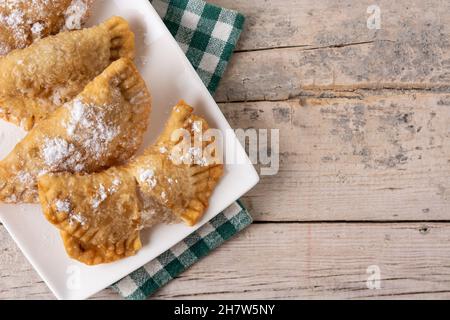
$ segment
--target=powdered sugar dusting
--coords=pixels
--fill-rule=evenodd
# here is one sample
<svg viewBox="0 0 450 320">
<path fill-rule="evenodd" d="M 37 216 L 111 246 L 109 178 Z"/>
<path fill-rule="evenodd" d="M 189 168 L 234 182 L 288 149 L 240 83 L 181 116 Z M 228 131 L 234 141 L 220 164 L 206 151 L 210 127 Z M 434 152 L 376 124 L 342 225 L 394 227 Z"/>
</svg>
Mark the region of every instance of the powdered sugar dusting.
<svg viewBox="0 0 450 320">
<path fill-rule="evenodd" d="M 61 19 L 63 23 L 63 28 L 72 30 L 81 28 L 88 15 L 89 7 L 92 1 L 90 0 L 73 0 L 69 3 L 61 0 L 0 0 L 0 23 L 3 28 L 2 32 L 5 32 L 7 36 L 2 39 L 6 40 L 0 42 L 0 55 L 5 55 L 15 48 L 23 48 L 30 44 L 32 40 L 38 39 L 50 33 L 55 33 L 59 32 L 60 24 L 53 23 L 53 29 L 46 30 L 47 27 L 52 26 L 52 24 L 46 24 L 47 19 Z"/>
<path fill-rule="evenodd" d="M 118 188 L 122 182 L 119 178 L 115 178 L 112 183 L 112 185 L 108 188 L 105 187 L 104 184 L 100 184 L 98 188 L 97 192 L 95 196 L 92 200 L 91 203 L 91 207 L 94 209 L 98 209 L 103 202 L 110 196 L 111 196 L 118 191 Z"/>
<path fill-rule="evenodd" d="M 23 27 L 25 23 L 24 14 L 20 9 L 14 9 L 8 14 L 0 14 L 0 23 L 7 27 L 11 31 L 12 35 L 16 41 L 16 44 L 20 47 L 24 47 L 27 43 L 27 35 Z M 6 44 L 0 44 L 0 52 L 4 52 L 3 54 L 7 53 L 12 49 Z"/>
<path fill-rule="evenodd" d="M 35 177 L 28 172 L 24 171 L 20 171 L 17 176 L 20 182 L 25 185 L 29 185 L 33 183 L 35 181 Z"/>
<path fill-rule="evenodd" d="M 42 150 L 42 157 L 45 164 L 49 170 L 54 171 L 61 171 L 65 170 L 70 171 L 81 172 L 84 168 L 83 162 L 83 158 L 82 154 L 78 151 L 74 145 L 61 138 L 47 138 L 44 142 Z"/>
<path fill-rule="evenodd" d="M 150 169 L 141 169 L 139 173 L 139 178 L 142 183 L 145 183 L 149 185 L 152 189 L 156 187 L 157 183 L 156 177 L 154 175 L 154 170 Z"/>
<path fill-rule="evenodd" d="M 69 200 L 65 199 L 64 200 L 58 199 L 55 201 L 55 205 L 57 212 L 62 213 L 66 213 L 69 215 L 68 219 L 71 226 L 75 223 L 78 223 L 83 226 L 86 224 L 87 220 L 81 213 L 76 213 L 72 212 L 72 206 Z"/>
<path fill-rule="evenodd" d="M 60 138 L 53 139 L 46 139 L 44 143 L 43 152 L 42 156 L 47 166 L 51 167 L 60 162 L 66 159 L 74 150 L 74 146 L 70 144 L 65 140 Z"/>
<path fill-rule="evenodd" d="M 96 197 L 93 199 L 91 204 L 92 208 L 97 209 L 100 205 L 102 202 L 106 200 L 108 196 L 106 192 L 106 190 L 103 184 L 100 184 Z"/>
<path fill-rule="evenodd" d="M 39 22 L 35 22 L 37 23 L 34 23 L 31 29 L 32 32 L 35 38 L 40 38 L 42 32 L 45 28 L 43 24 Z"/>
<path fill-rule="evenodd" d="M 26 189 L 27 197 L 37 195 L 36 179 L 40 175 L 48 173 L 67 172 L 90 172 L 97 171 L 111 165 L 117 158 L 122 146 L 128 146 L 127 135 L 131 122 L 126 123 L 121 115 L 125 113 L 121 104 L 124 100 L 118 88 L 119 97 L 111 96 L 105 105 L 95 104 L 96 97 L 89 98 L 82 94 L 78 98 L 60 108 L 59 117 L 51 120 L 52 125 L 33 133 L 31 137 L 33 144 L 29 143 L 22 146 L 20 155 L 24 172 L 16 174 L 13 179 L 22 183 L 21 188 Z M 107 185 L 106 193 L 115 191 L 120 183 L 118 178 L 112 187 Z M 105 200 L 104 193 L 99 193 L 97 206 Z M 124 158 L 130 156 L 130 151 L 123 148 Z M 140 135 L 130 135 L 138 139 Z M 113 92 L 115 96 L 114 88 L 110 88 Z"/>
<path fill-rule="evenodd" d="M 83 20 L 88 10 L 88 7 L 85 0 L 73 0 L 71 4 L 67 9 L 65 13 L 65 17 L 66 21 L 65 26 L 68 30 L 81 29 Z"/>
<path fill-rule="evenodd" d="M 196 133 L 201 133 L 202 131 L 202 122 L 198 121 L 195 121 L 192 125 L 192 130 Z"/>
<path fill-rule="evenodd" d="M 164 154 L 168 152 L 168 149 L 165 147 L 160 147 L 159 150 L 161 154 Z"/>
<path fill-rule="evenodd" d="M 82 226 L 85 226 L 87 222 L 86 216 L 85 218 L 81 213 L 70 213 L 69 218 L 69 224 L 72 225 L 77 222 L 78 223 Z"/>
<path fill-rule="evenodd" d="M 177 165 L 184 164 L 189 165 L 193 164 L 205 167 L 211 165 L 211 164 L 207 157 L 203 155 L 203 149 L 200 147 L 190 147 L 186 150 L 174 148 L 170 154 L 169 158 L 173 163 Z"/>
<path fill-rule="evenodd" d="M 79 99 L 77 99 L 66 106 L 70 111 L 71 117 L 66 125 L 67 133 L 70 137 L 82 145 L 90 156 L 97 160 L 110 150 L 110 143 L 116 138 L 120 131 L 118 128 L 110 124 L 106 118 L 106 109 L 115 107 L 114 105 L 101 107 L 84 103 Z"/>
<path fill-rule="evenodd" d="M 141 229 L 152 227 L 158 224 L 162 223 L 169 224 L 181 222 L 180 221 L 179 217 L 173 213 L 170 209 L 163 205 L 157 200 L 147 195 L 140 190 L 139 189 L 139 193 L 142 200 L 141 225 Z"/>
<path fill-rule="evenodd" d="M 61 122 L 57 124 L 54 131 L 60 134 L 56 135 L 50 132 L 39 140 L 39 149 L 37 155 L 31 155 L 32 165 L 24 165 L 25 169 L 15 175 L 14 180 L 22 185 L 27 191 L 37 197 L 37 177 L 49 173 L 68 172 L 72 173 L 87 172 L 97 170 L 110 164 L 112 158 L 118 157 L 114 154 L 116 149 L 113 143 L 119 143 L 116 138 L 122 131 L 120 121 L 116 121 L 118 116 L 117 110 L 121 110 L 117 104 L 102 105 L 103 106 L 86 104 L 79 100 L 69 103 L 62 108 L 68 108 Z M 121 179 L 117 179 L 113 185 L 106 192 L 112 193 L 117 190 Z M 119 104 L 121 99 L 111 99 Z M 103 201 L 101 196 L 99 201 Z"/>
<path fill-rule="evenodd" d="M 58 199 L 55 203 L 55 206 L 58 212 L 65 213 L 69 213 L 71 209 L 71 205 L 69 201 L 67 200 L 63 200 Z"/>
</svg>

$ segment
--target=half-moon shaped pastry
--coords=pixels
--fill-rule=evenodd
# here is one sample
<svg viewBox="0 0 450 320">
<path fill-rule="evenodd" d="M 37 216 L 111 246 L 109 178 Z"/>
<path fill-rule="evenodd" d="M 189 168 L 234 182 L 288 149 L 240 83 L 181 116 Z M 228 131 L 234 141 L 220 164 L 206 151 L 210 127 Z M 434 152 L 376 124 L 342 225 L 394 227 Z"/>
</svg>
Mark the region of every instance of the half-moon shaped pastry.
<svg viewBox="0 0 450 320">
<path fill-rule="evenodd" d="M 81 176 L 77 179 L 71 179 L 65 184 L 61 181 L 57 181 L 58 186 L 52 189 L 52 192 L 58 192 L 53 196 L 60 198 L 59 190 L 66 188 L 72 192 L 70 200 L 63 196 L 63 200 L 54 203 L 55 209 L 59 211 L 60 225 L 61 233 L 67 251 L 70 256 L 87 264 L 95 264 L 111 262 L 133 255 L 141 248 L 140 233 L 141 218 L 140 209 L 140 200 L 136 192 L 136 183 L 133 177 L 118 169 L 111 169 L 104 172 L 89 176 Z M 80 200 L 75 202 L 74 198 Z"/>
<path fill-rule="evenodd" d="M 83 92 L 73 100 L 57 110 L 46 119 L 37 124 L 4 160 L 0 162 L 0 202 L 13 203 L 34 203 L 38 201 L 37 182 L 37 177 L 46 173 L 55 172 L 83 172 L 88 173 L 97 172 L 109 167 L 121 164 L 133 156 L 141 144 L 147 128 L 151 106 L 151 98 L 144 81 L 139 74 L 132 61 L 124 58 L 113 63 L 99 76 L 87 85 Z"/>
<path fill-rule="evenodd" d="M 143 155 L 122 166 L 112 168 L 101 173 L 86 175 L 64 173 L 60 174 L 47 174 L 40 177 L 38 181 L 40 201 L 46 218 L 61 231 L 68 254 L 72 257 L 88 265 L 111 262 L 136 253 L 140 248 L 139 231 L 159 223 L 170 223 L 184 221 L 191 226 L 197 223 L 207 209 L 210 196 L 223 173 L 223 165 L 219 164 L 214 151 L 209 152 L 208 148 L 214 146 L 214 141 L 204 141 L 198 133 L 208 129 L 207 121 L 192 114 L 193 109 L 181 101 L 174 109 L 163 133 L 155 145 L 151 146 Z M 178 132 L 189 135 L 189 143 L 197 139 L 202 145 L 193 153 L 193 147 L 189 147 L 184 155 L 177 150 L 183 143 Z M 188 161 L 178 162 L 180 154 L 183 159 Z M 200 148 L 205 151 L 200 158 Z"/>
<path fill-rule="evenodd" d="M 89 16 L 93 0 L 4 0 L 0 2 L 0 55 L 5 55 L 15 49 L 24 48 L 29 45 L 35 40 L 57 33 L 63 30 L 71 30 L 80 29 Z"/>
<path fill-rule="evenodd" d="M 166 211 L 170 211 L 172 219 L 184 221 L 189 226 L 195 225 L 202 217 L 208 206 L 210 196 L 223 173 L 223 167 L 220 155 L 221 147 L 213 136 L 208 140 L 203 138 L 209 129 L 208 123 L 202 118 L 192 114 L 193 109 L 181 100 L 178 105 L 174 107 L 170 118 L 163 132 L 160 136 L 155 145 L 147 149 L 143 155 L 134 159 L 126 166 L 126 170 L 136 178 L 144 205 L 144 216 L 143 221 L 144 225 L 152 224 L 151 216 L 154 208 L 159 217 L 163 216 L 165 220 L 170 220 L 167 216 Z M 155 208 L 155 203 L 161 205 L 165 211 Z"/>
<path fill-rule="evenodd" d="M 95 27 L 78 31 L 66 32 L 40 40 L 25 49 L 16 50 L 4 57 L 0 57 L 0 118 L 22 126 L 25 130 L 30 130 L 35 124 L 44 119 L 52 112 L 65 103 L 71 100 L 83 90 L 85 86 L 113 62 L 123 57 L 133 59 L 135 54 L 134 43 L 134 35 L 125 19 L 114 17 Z"/>
<path fill-rule="evenodd" d="M 67 181 L 58 179 L 46 195 L 55 199 L 64 199 L 55 201 L 52 205 L 56 213 L 54 221 L 62 231 L 61 233 L 68 255 L 89 265 L 112 262 L 135 254 L 141 247 L 140 235 L 141 225 L 140 200 L 136 191 L 137 186 L 134 177 L 121 170 L 111 169 L 104 172 L 88 176 L 79 176 L 77 180 L 71 178 Z M 75 192 L 68 197 L 65 191 Z"/>
</svg>

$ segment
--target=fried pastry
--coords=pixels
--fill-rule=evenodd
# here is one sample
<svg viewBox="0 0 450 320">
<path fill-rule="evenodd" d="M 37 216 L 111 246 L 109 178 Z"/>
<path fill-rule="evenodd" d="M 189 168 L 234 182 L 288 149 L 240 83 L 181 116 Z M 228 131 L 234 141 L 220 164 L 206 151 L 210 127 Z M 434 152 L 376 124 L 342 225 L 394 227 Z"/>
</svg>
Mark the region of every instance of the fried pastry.
<svg viewBox="0 0 450 320">
<path fill-rule="evenodd" d="M 80 29 L 89 16 L 93 0 L 2 0 L 0 3 L 0 55 L 5 55 L 15 49 L 24 48 L 29 45 L 35 40 L 57 33 L 63 30 L 71 30 Z"/>
<path fill-rule="evenodd" d="M 69 256 L 89 265 L 111 262 L 136 253 L 141 247 L 139 233 L 141 229 L 151 227 L 158 223 L 171 223 L 184 221 L 191 226 L 197 223 L 206 210 L 211 195 L 223 172 L 223 168 L 216 156 L 214 140 L 204 141 L 201 131 L 209 129 L 206 121 L 192 114 L 193 109 L 181 101 L 174 109 L 164 131 L 156 143 L 145 151 L 143 155 L 131 160 L 128 164 L 108 169 L 104 172 L 90 175 L 71 174 L 67 173 L 42 175 L 38 180 L 40 201 L 46 218 L 60 230 Z M 192 143 L 197 141 L 205 152 L 200 156 L 198 151 L 192 152 Z M 183 145 L 188 140 L 191 147 Z"/>
<path fill-rule="evenodd" d="M 57 176 L 50 180 L 44 179 L 40 182 L 45 190 L 45 199 L 53 199 L 45 204 L 45 210 L 47 219 L 59 228 L 68 254 L 71 257 L 89 265 L 112 262 L 135 254 L 141 247 L 140 237 L 141 223 L 141 201 L 137 192 L 137 185 L 134 177 L 124 170 L 117 168 L 112 168 L 106 171 L 91 175 L 65 175 Z M 46 183 L 51 182 L 51 186 Z"/>
<path fill-rule="evenodd" d="M 223 166 L 219 153 L 222 148 L 216 140 L 208 141 L 203 139 L 203 134 L 210 128 L 205 120 L 192 114 L 193 109 L 182 101 L 174 107 L 172 114 L 163 132 L 154 146 L 147 149 L 142 156 L 131 161 L 126 168 L 136 178 L 144 203 L 148 203 L 143 212 L 151 215 L 155 202 L 160 204 L 171 212 L 171 217 L 176 220 L 182 220 L 189 226 L 195 225 L 202 217 L 208 206 L 209 199 L 218 181 L 223 173 Z M 152 223 L 152 219 L 143 217 L 145 221 Z M 157 210 L 160 216 L 162 211 Z M 167 213 L 162 215 L 167 218 Z"/>
<path fill-rule="evenodd" d="M 57 199 L 63 199 L 52 204 L 57 215 L 50 218 L 55 218 L 52 222 L 60 225 L 61 233 L 69 256 L 73 257 L 87 264 L 95 264 L 111 262 L 133 255 L 141 248 L 139 233 L 141 221 L 140 206 L 140 201 L 136 192 L 136 183 L 133 177 L 118 169 L 113 169 L 90 176 L 81 176 L 76 179 L 70 179 L 66 181 L 58 180 L 50 192 L 56 193 L 48 196 Z M 68 199 L 77 199 L 76 203 Z"/>
<path fill-rule="evenodd" d="M 142 246 L 139 238 L 133 239 L 133 238 L 128 242 L 121 245 L 113 246 L 109 248 L 87 245 L 83 243 L 78 239 L 61 230 L 60 234 L 67 253 L 71 258 L 79 261 L 87 265 L 97 265 L 106 263 L 110 263 L 135 255 L 140 250 Z"/>
<path fill-rule="evenodd" d="M 25 49 L 16 50 L 4 57 L 0 57 L 0 118 L 14 123 L 21 126 L 26 130 L 30 130 L 35 124 L 44 119 L 52 112 L 65 103 L 71 100 L 83 90 L 85 86 L 113 62 L 121 58 L 134 58 L 135 51 L 134 44 L 134 35 L 125 19 L 114 17 L 95 27 L 78 31 L 66 32 L 40 40 Z"/>
<path fill-rule="evenodd" d="M 144 81 L 131 60 L 123 58 L 113 63 L 100 75 L 86 86 L 82 93 L 73 100 L 57 110 L 46 119 L 37 124 L 29 133 L 0 164 L 0 202 L 13 203 L 33 203 L 38 201 L 37 182 L 37 176 L 51 172 L 82 172 L 89 173 L 96 172 L 112 166 L 121 164 L 133 156 L 141 144 L 147 128 L 151 106 L 151 98 Z"/>
</svg>

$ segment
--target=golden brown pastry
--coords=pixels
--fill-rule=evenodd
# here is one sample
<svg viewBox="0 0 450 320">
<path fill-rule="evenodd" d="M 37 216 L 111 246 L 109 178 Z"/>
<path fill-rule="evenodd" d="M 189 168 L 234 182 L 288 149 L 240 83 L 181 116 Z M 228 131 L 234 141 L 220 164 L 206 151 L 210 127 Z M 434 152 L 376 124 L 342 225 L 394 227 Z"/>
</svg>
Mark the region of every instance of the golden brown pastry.
<svg viewBox="0 0 450 320">
<path fill-rule="evenodd" d="M 29 45 L 35 40 L 57 33 L 63 30 L 71 30 L 80 29 L 89 16 L 93 0 L 0 0 L 0 55 L 5 55 L 14 49 L 23 48 Z"/>
<path fill-rule="evenodd" d="M 76 179 L 69 179 L 66 184 L 58 180 L 50 192 L 56 193 L 48 196 L 59 200 L 53 203 L 54 209 L 58 212 L 56 216 L 51 217 L 53 223 L 58 224 L 61 230 L 66 230 L 61 233 L 69 256 L 73 257 L 88 264 L 97 264 L 115 261 L 135 254 L 141 247 L 139 234 L 141 221 L 140 204 L 136 191 L 136 184 L 134 178 L 123 171 L 117 169 L 113 169 L 90 176 L 81 176 Z M 93 196 L 88 198 L 84 197 L 88 194 Z M 70 197 L 65 193 L 70 190 Z M 72 199 L 78 199 L 75 203 Z"/>
<path fill-rule="evenodd" d="M 22 126 L 25 130 L 30 130 L 35 124 L 44 119 L 52 112 L 65 103 L 71 100 L 83 90 L 85 86 L 105 69 L 111 62 L 123 57 L 133 59 L 135 54 L 134 43 L 134 35 L 124 19 L 117 17 L 113 17 L 102 24 L 92 28 L 78 31 L 66 32 L 37 41 L 29 47 L 21 50 L 16 50 L 4 57 L 0 57 L 0 118 Z"/>
<path fill-rule="evenodd" d="M 127 242 L 122 245 L 114 246 L 108 249 L 107 248 L 84 244 L 78 239 L 61 230 L 60 234 L 67 253 L 70 257 L 88 265 L 97 265 L 105 263 L 110 263 L 135 255 L 140 250 L 142 246 L 139 238 L 134 239 L 132 238 Z"/>
<path fill-rule="evenodd" d="M 51 172 L 97 172 L 108 167 L 122 163 L 130 158 L 140 146 L 147 127 L 151 105 L 151 98 L 144 81 L 139 74 L 132 61 L 124 58 L 113 63 L 99 76 L 87 85 L 83 92 L 72 101 L 57 110 L 50 116 L 35 126 L 24 139 L 15 148 L 6 159 L 0 162 L 0 202 L 15 203 L 33 203 L 38 201 L 37 184 L 37 177 L 43 174 Z"/>
<path fill-rule="evenodd" d="M 57 200 L 52 205 L 56 213 L 56 216 L 49 216 L 51 222 L 57 225 L 60 230 L 67 230 L 61 232 L 69 256 L 88 264 L 95 264 L 111 262 L 133 255 L 141 248 L 139 233 L 141 221 L 140 204 L 136 191 L 136 184 L 134 178 L 121 170 L 112 169 L 92 176 L 80 176 L 76 179 L 69 179 L 66 184 L 63 180 L 57 180 L 47 195 Z M 69 198 L 68 191 L 73 192 Z M 91 195 L 88 199 L 85 195 Z M 76 203 L 73 199 L 77 199 Z"/>
<path fill-rule="evenodd" d="M 205 132 L 208 128 L 206 121 L 191 114 L 193 109 L 181 101 L 173 110 L 170 119 L 158 141 L 141 156 L 133 160 L 129 164 L 113 168 L 101 173 L 91 175 L 69 174 L 49 174 L 39 177 L 39 197 L 46 218 L 61 231 L 68 254 L 73 258 L 89 265 L 115 261 L 136 253 L 141 247 L 139 235 L 140 230 L 161 222 L 170 223 L 183 220 L 191 226 L 197 223 L 207 209 L 210 196 L 223 172 L 223 166 L 217 163 L 214 141 L 203 141 L 201 131 Z M 202 157 L 198 151 L 193 152 L 192 142 L 200 142 L 199 150 L 203 149 Z M 190 147 L 185 148 L 184 143 L 188 141 L 179 139 L 187 133 Z"/>
<path fill-rule="evenodd" d="M 223 173 L 223 166 L 220 157 L 216 152 L 220 152 L 221 148 L 216 141 L 203 141 L 203 134 L 210 128 L 204 119 L 192 114 L 193 109 L 182 101 L 173 108 L 173 112 L 163 132 L 154 146 L 147 149 L 143 155 L 131 161 L 125 168 L 136 178 L 144 202 L 150 202 L 150 211 L 154 207 L 153 202 L 159 203 L 171 212 L 174 219 L 180 219 L 190 226 L 194 225 L 200 220 L 207 208 L 209 199 L 218 181 Z M 143 220 L 148 220 L 151 226 L 151 219 L 145 216 Z M 144 212 L 150 213 L 144 204 Z"/>
</svg>

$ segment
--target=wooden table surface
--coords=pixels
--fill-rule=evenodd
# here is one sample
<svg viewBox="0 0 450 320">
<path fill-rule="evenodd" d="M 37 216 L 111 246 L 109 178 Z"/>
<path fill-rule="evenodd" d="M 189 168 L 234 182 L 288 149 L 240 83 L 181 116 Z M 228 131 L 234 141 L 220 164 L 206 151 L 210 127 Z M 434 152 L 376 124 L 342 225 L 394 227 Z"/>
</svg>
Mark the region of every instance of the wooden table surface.
<svg viewBox="0 0 450 320">
<path fill-rule="evenodd" d="M 450 298 L 450 14 L 450 2 L 446 0 L 369 0 L 212 0 L 217 4 L 239 10 L 247 16 L 246 28 L 216 98 L 234 128 L 280 128 L 280 171 L 278 175 L 263 177 L 261 183 L 243 199 L 256 220 L 255 224 L 159 291 L 155 298 L 237 298 Z M 1 225 L 0 228 L 0 298 L 51 299 L 52 295 Z M 381 8 L 381 30 L 367 28 L 367 7 L 374 4 Z M 368 269 L 381 271 L 380 290 L 367 287 Z M 108 288 L 94 298 L 119 298 Z"/>
</svg>

